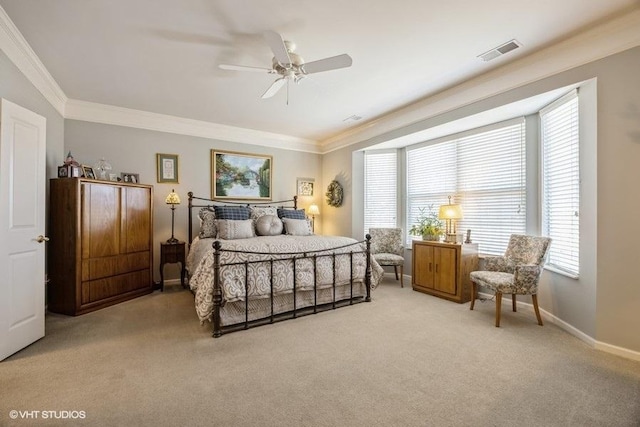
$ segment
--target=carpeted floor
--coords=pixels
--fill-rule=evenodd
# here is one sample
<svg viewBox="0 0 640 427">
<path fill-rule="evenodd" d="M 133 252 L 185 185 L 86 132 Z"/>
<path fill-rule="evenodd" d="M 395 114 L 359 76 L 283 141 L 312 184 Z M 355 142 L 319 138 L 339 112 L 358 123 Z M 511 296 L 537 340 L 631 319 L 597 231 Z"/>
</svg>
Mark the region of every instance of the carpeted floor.
<svg viewBox="0 0 640 427">
<path fill-rule="evenodd" d="M 0 363 L 0 426 L 469 426 L 640 426 L 640 363 L 594 350 L 550 323 L 537 327 L 533 313 L 504 311 L 501 329 L 493 326 L 494 302 L 478 302 L 473 313 L 468 307 L 402 288 L 389 275 L 374 293 L 372 302 L 226 335 L 218 339 L 211 338 L 210 325 L 201 326 L 195 315 L 192 295 L 178 286 L 76 318 L 52 314 L 47 315 L 46 337 Z"/>
</svg>

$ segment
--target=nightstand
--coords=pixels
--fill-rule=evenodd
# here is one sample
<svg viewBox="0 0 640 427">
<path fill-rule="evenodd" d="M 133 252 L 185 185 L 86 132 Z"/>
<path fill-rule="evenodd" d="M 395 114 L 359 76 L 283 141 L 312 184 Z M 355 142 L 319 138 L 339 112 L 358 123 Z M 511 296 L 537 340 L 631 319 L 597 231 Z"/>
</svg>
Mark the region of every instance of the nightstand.
<svg viewBox="0 0 640 427">
<path fill-rule="evenodd" d="M 178 242 L 176 243 L 161 243 L 160 272 L 161 279 L 160 288 L 162 292 L 164 289 L 164 265 L 167 263 L 181 263 L 181 284 L 184 289 L 185 286 L 185 275 L 186 271 L 185 258 L 186 260 L 185 242 Z"/>
</svg>

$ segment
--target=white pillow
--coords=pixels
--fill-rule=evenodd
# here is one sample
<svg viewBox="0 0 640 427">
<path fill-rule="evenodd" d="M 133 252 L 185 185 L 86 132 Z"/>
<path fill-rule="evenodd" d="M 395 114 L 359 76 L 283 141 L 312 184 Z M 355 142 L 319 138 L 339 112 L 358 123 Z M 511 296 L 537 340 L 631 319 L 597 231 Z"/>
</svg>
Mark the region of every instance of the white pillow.
<svg viewBox="0 0 640 427">
<path fill-rule="evenodd" d="M 282 218 L 284 225 L 286 235 L 291 235 L 304 236 L 313 234 L 310 227 L 309 222 L 305 219 L 300 219 Z"/>
<path fill-rule="evenodd" d="M 257 219 L 255 225 L 256 230 L 256 234 L 260 236 L 270 236 L 282 234 L 283 228 L 283 224 L 281 220 L 275 215 L 263 215 Z"/>
<path fill-rule="evenodd" d="M 217 220 L 218 238 L 228 240 L 250 238 L 255 236 L 253 228 L 253 222 L 250 218 L 246 220 Z"/>
</svg>

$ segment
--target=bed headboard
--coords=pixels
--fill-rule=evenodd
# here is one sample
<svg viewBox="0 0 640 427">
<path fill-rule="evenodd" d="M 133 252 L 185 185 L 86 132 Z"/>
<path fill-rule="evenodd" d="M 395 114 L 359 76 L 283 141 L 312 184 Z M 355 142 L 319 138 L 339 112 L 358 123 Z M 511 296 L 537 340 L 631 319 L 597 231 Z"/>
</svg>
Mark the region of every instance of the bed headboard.
<svg viewBox="0 0 640 427">
<path fill-rule="evenodd" d="M 223 200 L 219 200 L 194 196 L 192 192 L 188 192 L 188 242 L 189 248 L 194 237 L 193 228 L 194 230 L 194 221 L 199 221 L 197 210 L 195 216 L 193 213 L 193 208 L 213 208 L 214 206 L 229 205 L 253 207 L 253 206 L 272 207 L 278 207 L 288 209 L 297 209 L 297 196 L 293 196 L 292 199 L 280 201 L 258 201 L 254 202 Z"/>
</svg>

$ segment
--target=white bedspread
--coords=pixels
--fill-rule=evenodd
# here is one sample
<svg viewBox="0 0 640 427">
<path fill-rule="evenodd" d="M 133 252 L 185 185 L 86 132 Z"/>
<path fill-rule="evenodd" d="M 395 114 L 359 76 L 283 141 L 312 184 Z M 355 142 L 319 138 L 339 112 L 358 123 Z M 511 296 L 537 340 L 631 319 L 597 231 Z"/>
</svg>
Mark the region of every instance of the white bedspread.
<svg viewBox="0 0 640 427">
<path fill-rule="evenodd" d="M 237 250 L 242 252 L 222 252 L 220 259 L 221 264 L 270 259 L 268 255 L 247 254 L 243 252 L 287 253 L 333 249 L 329 252 L 346 253 L 364 250 L 364 244 L 333 250 L 334 248 L 358 242 L 353 239 L 345 237 L 321 236 L 301 236 L 280 235 L 221 241 L 223 249 Z M 192 244 L 187 265 L 191 275 L 189 283 L 196 294 L 196 310 L 201 320 L 209 319 L 213 308 L 213 251 L 211 245 L 215 239 L 198 239 Z M 273 282 L 274 296 L 292 292 L 294 283 L 293 260 L 284 260 L 271 263 L 267 262 L 249 264 L 248 269 L 249 286 L 248 291 L 249 299 L 268 298 L 271 294 L 271 271 L 273 271 Z M 241 301 L 245 299 L 245 265 L 225 265 L 220 269 L 223 297 L 223 301 L 228 302 Z M 295 278 L 296 290 L 314 290 L 313 259 L 296 259 Z M 317 267 L 315 277 L 317 290 L 333 286 L 333 257 L 322 257 L 328 252 L 319 252 L 316 261 Z M 349 255 L 339 255 L 335 257 L 336 271 L 335 282 L 337 286 L 349 284 L 352 274 Z M 353 277 L 355 282 L 364 282 L 366 267 L 366 257 L 364 253 L 353 254 Z M 372 257 L 371 262 L 372 279 L 371 288 L 375 288 L 382 277 L 383 270 Z"/>
</svg>

